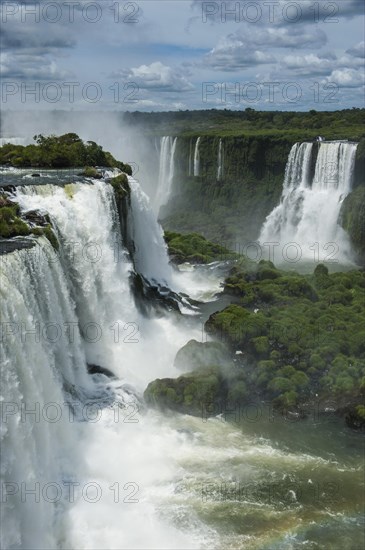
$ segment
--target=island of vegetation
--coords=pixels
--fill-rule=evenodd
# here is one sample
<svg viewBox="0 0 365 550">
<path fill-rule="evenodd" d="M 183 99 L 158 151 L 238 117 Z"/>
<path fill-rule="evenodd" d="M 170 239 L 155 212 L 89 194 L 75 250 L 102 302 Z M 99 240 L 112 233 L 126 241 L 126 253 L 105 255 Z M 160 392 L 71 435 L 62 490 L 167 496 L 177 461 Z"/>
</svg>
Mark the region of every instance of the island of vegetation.
<svg viewBox="0 0 365 550">
<path fill-rule="evenodd" d="M 225 282 L 224 292 L 232 297 L 233 303 L 224 309 L 211 315 L 205 325 L 205 331 L 215 342 L 191 342 L 180 351 L 175 361 L 177 367 L 183 363 L 195 369 L 175 379 L 159 379 L 150 383 L 145 392 L 146 401 L 154 406 L 197 415 L 207 408 L 215 414 L 219 411 L 246 405 L 254 400 L 272 403 L 277 410 L 299 413 L 320 402 L 322 413 L 327 409 L 345 415 L 347 423 L 354 428 L 365 428 L 365 330 L 358 327 L 365 327 L 365 271 L 355 270 L 344 273 L 329 273 L 327 267 L 319 263 L 311 275 L 302 275 L 277 269 L 271 262 L 263 261 L 256 264 L 243 259 L 232 270 Z"/>
<path fill-rule="evenodd" d="M 92 141 L 87 141 L 85 144 L 78 135 L 74 133 L 68 133 L 60 136 L 50 135 L 51 136 L 35 135 L 33 139 L 37 143 L 25 146 L 7 143 L 0 147 L 0 165 L 17 167 L 18 168 L 47 168 L 51 169 L 74 168 L 85 167 L 85 171 L 89 170 L 90 177 L 95 177 L 95 173 L 91 170 L 96 167 L 113 168 L 117 168 L 131 176 L 132 171 L 129 165 L 116 160 L 109 152 L 105 152 L 101 146 Z"/>
</svg>

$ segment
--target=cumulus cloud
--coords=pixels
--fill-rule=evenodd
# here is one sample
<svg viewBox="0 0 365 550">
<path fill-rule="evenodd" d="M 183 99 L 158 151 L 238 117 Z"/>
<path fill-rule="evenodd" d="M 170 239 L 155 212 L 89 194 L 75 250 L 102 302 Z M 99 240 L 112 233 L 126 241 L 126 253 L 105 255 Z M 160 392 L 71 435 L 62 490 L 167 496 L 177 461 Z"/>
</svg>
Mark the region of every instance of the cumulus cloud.
<svg viewBox="0 0 365 550">
<path fill-rule="evenodd" d="M 188 80 L 185 69 L 171 68 L 158 61 L 152 63 L 149 65 L 142 65 L 135 68 L 123 69 L 117 72 L 110 74 L 111 78 L 122 78 L 127 81 L 133 82 L 141 89 L 148 89 L 163 92 L 186 92 L 194 89 L 193 84 Z"/>
<path fill-rule="evenodd" d="M 281 60 L 281 65 L 282 69 L 296 76 L 308 77 L 323 76 L 328 76 L 336 70 L 345 69 L 349 69 L 353 70 L 360 69 L 363 65 L 363 61 L 359 58 L 351 56 L 347 53 L 344 54 L 339 57 L 332 53 L 318 54 L 311 53 L 304 55 L 298 55 L 294 54 L 286 56 Z"/>
<path fill-rule="evenodd" d="M 326 36 L 324 32 L 319 29 L 301 29 L 298 26 L 289 28 L 275 28 L 240 31 L 231 34 L 219 41 L 218 45 L 209 52 L 205 58 L 205 62 L 215 70 L 231 71 L 242 68 L 263 64 L 274 63 L 277 59 L 276 49 L 297 49 L 311 46 L 322 47 L 326 42 Z"/>
<path fill-rule="evenodd" d="M 336 84 L 341 88 L 355 88 L 362 87 L 365 82 L 364 73 L 351 68 L 335 69 L 331 74 L 323 83 L 332 83 Z"/>
<path fill-rule="evenodd" d="M 281 64 L 284 68 L 289 70 L 299 76 L 327 75 L 333 70 L 336 65 L 336 56 L 329 54 L 326 57 L 311 53 L 303 56 L 297 55 L 289 55 L 284 57 Z"/>
</svg>

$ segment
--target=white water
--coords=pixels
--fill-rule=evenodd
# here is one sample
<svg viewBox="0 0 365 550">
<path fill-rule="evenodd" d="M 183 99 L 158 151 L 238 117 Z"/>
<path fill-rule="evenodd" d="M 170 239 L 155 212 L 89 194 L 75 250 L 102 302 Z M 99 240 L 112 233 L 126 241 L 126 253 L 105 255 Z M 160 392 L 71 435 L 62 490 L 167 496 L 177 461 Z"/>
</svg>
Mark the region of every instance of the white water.
<svg viewBox="0 0 365 550">
<path fill-rule="evenodd" d="M 207 267 L 204 271 L 195 271 L 192 265 L 190 271 L 182 268 L 178 271 L 173 270 L 169 262 L 168 251 L 163 234 L 163 230 L 150 206 L 150 200 L 141 188 L 139 183 L 132 177 L 128 177 L 131 190 L 131 208 L 128 219 L 128 232 L 134 244 L 134 259 L 136 270 L 150 283 L 159 287 L 165 286 L 174 291 L 187 293 L 193 299 L 204 301 L 210 301 L 215 294 L 220 291 L 221 278 L 214 273 L 214 268 Z"/>
<path fill-rule="evenodd" d="M 71 422 L 64 416 L 65 422 L 53 423 L 20 422 L 19 415 L 12 415 L 3 427 L 2 471 L 5 481 L 55 482 L 64 488 L 64 481 L 74 480 L 80 483 L 74 503 L 64 498 L 54 506 L 42 499 L 36 505 L 30 495 L 25 503 L 17 496 L 1 507 L 7 528 L 2 530 L 2 547 L 25 550 L 57 548 L 68 550 L 133 549 L 242 548 L 251 541 L 255 550 L 264 546 L 271 528 L 275 535 L 295 532 L 302 520 L 299 507 L 291 508 L 290 513 L 273 503 L 223 501 L 219 492 L 220 485 L 238 480 L 244 484 L 267 485 L 291 475 L 301 475 L 305 484 L 309 476 L 332 480 L 341 464 L 312 455 L 281 450 L 256 435 L 251 436 L 217 418 L 208 420 L 180 415 L 161 415 L 151 410 L 141 415 L 132 396 L 128 408 L 126 382 L 141 391 L 152 378 L 178 375 L 172 366 L 176 351 L 191 338 L 200 339 L 200 330 L 187 328 L 170 317 L 145 319 L 138 315 L 129 291 L 128 278 L 131 266 L 120 244 L 114 198 L 110 186 L 95 180 L 92 185 L 30 187 L 16 190 L 18 199 L 24 209 L 38 208 L 50 214 L 60 242 L 60 262 L 43 238 L 40 243 L 46 248 L 44 257 L 32 259 L 25 249 L 2 258 L 4 322 L 26 320 L 29 327 L 38 319 L 42 325 L 51 322 L 77 324 L 73 344 L 43 341 L 37 347 L 30 338 L 24 342 L 15 335 L 5 338 L 4 349 L 3 387 L 5 399 L 34 406 L 34 402 L 63 404 L 64 399 L 61 384 L 63 378 L 92 395 L 104 389 L 106 395 L 115 394 L 112 406 L 103 408 L 97 421 Z M 111 382 L 101 375 L 85 378 L 85 356 L 114 371 L 120 379 Z M 91 343 L 81 338 L 77 327 L 95 321 L 103 331 L 99 342 Z M 123 332 L 124 323 L 131 316 L 138 324 L 135 342 Z M 99 488 L 99 499 L 92 504 L 93 491 L 83 495 L 86 482 Z M 226 520 L 243 517 L 239 531 L 227 529 Z M 121 339 L 116 342 L 109 324 L 121 321 Z M 307 526 L 321 518 L 313 511 L 303 518 Z M 250 535 L 251 519 L 263 528 Z M 201 493 L 205 487 L 210 496 L 206 501 Z M 99 257 L 92 254 L 99 246 L 102 253 Z M 145 230 L 149 233 L 153 229 L 146 223 Z M 276 528 L 269 527 L 273 517 Z M 132 181 L 132 193 L 138 191 Z M 349 479 L 343 477 L 340 487 Z"/>
<path fill-rule="evenodd" d="M 342 142 L 321 142 L 315 167 L 315 171 L 312 182 L 310 176 L 311 159 L 313 152 L 313 147 L 311 143 L 295 144 L 289 154 L 281 200 L 279 205 L 273 209 L 263 225 L 259 239 L 260 243 L 279 243 L 282 250 L 289 243 L 296 243 L 300 247 L 303 259 L 313 259 L 314 249 L 318 246 L 320 250 L 329 250 L 328 258 L 347 263 L 352 261 L 351 245 L 347 234 L 340 226 L 338 222 L 342 202 L 351 190 L 357 144 Z"/>
<path fill-rule="evenodd" d="M 219 140 L 218 153 L 217 173 L 217 180 L 220 181 L 223 177 L 224 173 L 223 156 L 223 148 L 222 139 Z"/>
<path fill-rule="evenodd" d="M 161 138 L 161 140 L 158 185 L 154 201 L 154 211 L 157 217 L 159 211 L 162 206 L 167 204 L 172 190 L 175 166 L 175 155 L 177 143 L 177 137 L 174 138 L 170 136 L 165 136 Z"/>
<path fill-rule="evenodd" d="M 152 328 L 164 337 L 166 330 L 172 329 L 163 317 L 147 325 L 136 309 L 129 285 L 129 278 L 132 267 L 121 242 L 120 237 L 117 212 L 112 187 L 103 181 L 93 180 L 93 185 L 75 184 L 63 188 L 52 185 L 42 186 L 29 186 L 17 189 L 17 199 L 22 208 L 28 210 L 37 209 L 49 213 L 61 244 L 60 255 L 74 300 L 80 325 L 87 334 L 85 347 L 88 362 L 109 368 L 128 383 L 132 384 L 141 392 L 150 379 L 150 368 L 145 359 L 153 349 L 157 356 L 159 348 L 156 338 L 151 342 L 149 338 Z M 131 177 L 132 198 L 131 203 L 131 232 L 135 239 L 137 264 L 145 277 L 159 285 L 164 285 L 171 272 L 161 229 L 154 218 L 148 205 L 148 199 L 137 183 Z M 173 361 L 174 351 L 166 347 L 156 368 L 159 375 L 167 374 Z M 176 343 L 184 341 L 184 334 L 175 335 Z M 139 228 L 134 224 L 141 224 L 145 233 Z M 142 253 L 146 253 L 146 258 L 142 259 Z"/>
<path fill-rule="evenodd" d="M 132 238 L 135 248 L 135 252 L 134 257 L 137 271 L 147 279 L 150 283 L 172 287 L 172 269 L 169 263 L 167 247 L 163 237 L 163 231 L 150 207 L 149 200 L 137 181 L 133 177 L 128 177 L 129 183 L 132 191 L 131 200 L 131 208 L 129 224 L 129 232 Z"/>
<path fill-rule="evenodd" d="M 73 346 L 63 339 L 51 346 L 42 343 L 38 350 L 30 338 L 24 343 L 15 336 L 6 340 L 4 352 L 4 398 L 27 403 L 30 409 L 37 402 L 64 403 L 60 375 L 70 384 L 83 387 L 83 394 L 98 396 L 103 375 L 94 375 L 98 385 L 86 373 L 86 361 L 109 368 L 120 380 L 108 383 L 102 398 L 114 394 L 115 407 L 104 408 L 98 422 L 75 423 L 67 421 L 48 435 L 47 428 L 29 421 L 19 428 L 19 417 L 14 415 L 3 430 L 4 463 L 2 472 L 7 482 L 51 482 L 61 484 L 64 478 L 77 480 L 82 488 L 87 483 L 97 483 L 103 493 L 98 505 L 87 502 L 80 490 L 74 503 L 60 501 L 61 511 L 45 502 L 39 507 L 30 498 L 26 507 L 18 498 L 10 501 L 4 512 L 7 527 L 3 548 L 41 549 L 61 547 L 86 549 L 117 548 L 196 548 L 192 536 L 186 536 L 159 518 L 156 504 L 173 490 L 171 484 L 174 473 L 166 451 L 179 443 L 179 436 L 173 429 L 162 429 L 160 418 L 153 413 L 142 418 L 130 388 L 136 393 L 143 391 L 149 381 L 157 377 L 176 376 L 173 363 L 176 352 L 188 339 L 201 337 L 200 326 L 190 330 L 166 317 L 148 320 L 137 313 L 129 288 L 130 264 L 120 242 L 113 191 L 109 185 L 95 180 L 92 185 L 76 184 L 63 188 L 51 185 L 17 188 L 17 199 L 24 210 L 36 209 L 49 213 L 60 243 L 60 258 L 47 246 L 46 250 L 52 261 L 27 262 L 27 250 L 5 256 L 4 319 L 27 320 L 30 325 L 40 318 L 42 326 L 52 321 L 62 328 L 69 322 L 75 332 Z M 143 226 L 148 236 L 155 229 L 148 227 L 149 210 L 137 183 L 131 180 L 136 223 L 142 222 L 140 215 L 145 214 L 147 221 Z M 112 486 L 120 486 L 120 502 L 115 504 Z M 129 497 L 136 490 L 138 503 L 130 502 Z M 147 523 L 148 529 L 140 530 L 140 517 Z M 156 251 L 155 243 L 150 242 L 149 256 Z M 79 466 L 78 450 L 84 459 Z M 11 356 L 15 364 L 13 373 L 10 361 Z M 79 326 L 84 337 L 80 337 Z"/>
<path fill-rule="evenodd" d="M 193 166 L 194 170 L 193 175 L 195 176 L 199 176 L 200 174 L 200 154 L 199 149 L 201 138 L 202 137 L 198 137 L 196 141 L 194 153 L 194 164 Z"/>
<path fill-rule="evenodd" d="M 42 498 L 35 505 L 35 496 L 22 497 L 27 489 L 34 489 L 37 482 L 41 488 L 47 483 L 57 483 L 65 489 L 64 481 L 73 477 L 75 464 L 79 459 L 76 434 L 69 430 L 68 413 L 62 389 L 63 384 L 81 396 L 91 392 L 91 380 L 86 371 L 86 363 L 73 302 L 67 287 L 65 274 L 47 240 L 42 238 L 38 246 L 30 250 L 21 250 L 1 258 L 1 316 L 3 332 L 1 342 L 1 402 L 2 408 L 1 445 L 2 451 L 1 470 L 2 484 L 1 525 L 1 547 L 5 549 L 11 548 L 32 549 L 55 549 L 66 519 L 63 515 L 57 522 L 55 513 L 61 514 L 65 506 L 64 498 L 52 505 Z M 5 496 L 6 492 L 14 492 L 17 487 L 16 496 Z M 36 411 L 36 415 L 25 414 L 25 410 Z M 68 327 L 72 327 L 72 333 L 67 333 Z M 58 417 L 59 421 L 53 423 L 52 419 Z M 48 496 L 52 499 L 52 489 Z"/>
</svg>

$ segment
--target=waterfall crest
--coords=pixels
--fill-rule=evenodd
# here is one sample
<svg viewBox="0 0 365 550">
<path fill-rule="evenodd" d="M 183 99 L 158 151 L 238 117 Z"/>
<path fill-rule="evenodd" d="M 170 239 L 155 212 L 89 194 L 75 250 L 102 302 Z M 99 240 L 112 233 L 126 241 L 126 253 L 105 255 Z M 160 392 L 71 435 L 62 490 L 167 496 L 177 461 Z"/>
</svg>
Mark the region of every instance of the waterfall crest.
<svg viewBox="0 0 365 550">
<path fill-rule="evenodd" d="M 288 243 L 297 243 L 301 248 L 303 258 L 313 258 L 312 246 L 316 243 L 323 249 L 331 243 L 336 249 L 336 259 L 345 262 L 352 261 L 351 245 L 348 236 L 338 223 L 339 216 L 342 202 L 351 190 L 357 144 L 345 142 L 320 142 L 314 170 L 314 175 L 310 174 L 313 161 L 313 143 L 295 143 L 290 152 L 287 163 L 281 201 L 269 215 L 263 225 L 259 239 L 261 243 L 277 242 L 283 247 Z"/>
</svg>

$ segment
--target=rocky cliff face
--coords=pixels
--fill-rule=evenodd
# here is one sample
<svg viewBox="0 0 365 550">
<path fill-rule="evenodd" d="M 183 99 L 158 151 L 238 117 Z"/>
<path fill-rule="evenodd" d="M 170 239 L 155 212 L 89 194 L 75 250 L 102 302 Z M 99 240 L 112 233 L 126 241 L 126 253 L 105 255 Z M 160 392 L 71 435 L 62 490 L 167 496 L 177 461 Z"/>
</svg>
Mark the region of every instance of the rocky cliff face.
<svg viewBox="0 0 365 550">
<path fill-rule="evenodd" d="M 159 214 L 166 228 L 173 230 L 195 230 L 216 241 L 232 242 L 237 239 L 245 242 L 256 239 L 263 221 L 278 201 L 280 197 L 287 158 L 292 144 L 291 140 L 279 139 L 274 141 L 267 138 L 254 138 L 232 137 L 222 139 L 222 159 L 223 167 L 219 176 L 219 137 L 202 136 L 199 146 L 199 175 L 191 175 L 192 153 L 197 138 L 180 138 L 176 154 L 176 167 L 172 194 L 168 205 Z"/>
<path fill-rule="evenodd" d="M 174 179 L 169 203 L 160 210 L 160 218 L 165 228 L 174 231 L 198 231 L 211 240 L 223 243 L 246 243 L 257 239 L 264 220 L 280 199 L 289 151 L 297 138 L 262 135 L 250 137 L 237 137 L 201 136 L 199 143 L 199 175 L 194 175 L 194 155 L 197 137 L 179 137 L 175 158 Z M 365 141 L 363 138 L 358 147 L 353 185 L 354 190 L 364 184 Z M 344 227 L 351 233 L 347 212 L 356 204 L 349 199 L 343 219 Z M 312 157 L 311 176 L 313 176 L 318 152 L 318 144 L 314 143 Z M 358 218 L 358 206 L 350 225 Z"/>
</svg>

